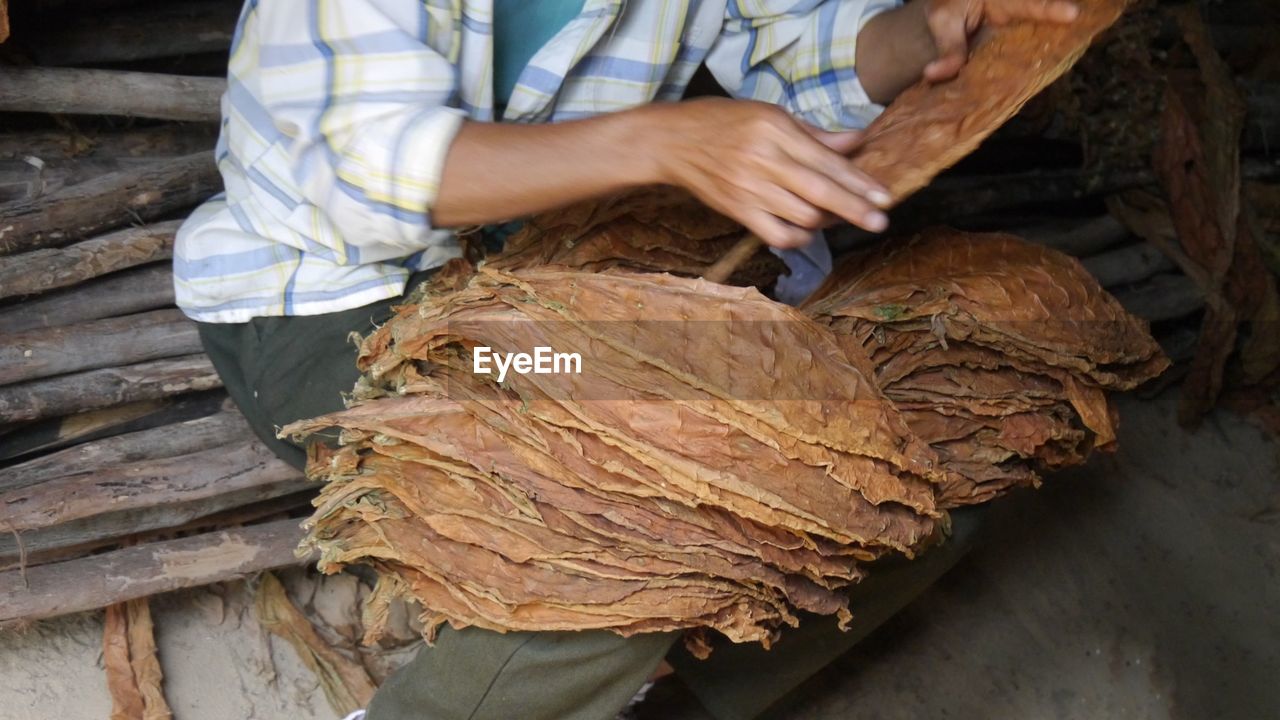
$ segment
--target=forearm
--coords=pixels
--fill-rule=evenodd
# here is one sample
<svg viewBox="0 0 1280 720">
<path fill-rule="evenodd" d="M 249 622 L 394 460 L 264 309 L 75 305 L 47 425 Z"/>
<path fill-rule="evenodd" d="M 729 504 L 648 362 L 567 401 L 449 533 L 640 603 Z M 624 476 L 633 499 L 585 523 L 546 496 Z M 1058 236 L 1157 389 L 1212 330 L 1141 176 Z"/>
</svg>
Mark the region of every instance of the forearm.
<svg viewBox="0 0 1280 720">
<path fill-rule="evenodd" d="M 926 66 L 937 57 L 937 49 L 926 18 L 927 0 L 913 0 L 898 8 L 881 13 L 866 22 L 858 36 L 856 50 L 856 66 L 859 78 L 870 99 L 879 104 L 886 104 L 908 87 L 920 79 Z"/>
<path fill-rule="evenodd" d="M 661 181 L 657 168 L 652 131 L 644 126 L 643 110 L 633 110 L 572 122 L 533 125 L 467 122 L 454 138 L 446 159 L 439 193 L 432 211 L 432 223 L 441 228 L 491 223 L 521 217 L 571 203 Z"/>
</svg>

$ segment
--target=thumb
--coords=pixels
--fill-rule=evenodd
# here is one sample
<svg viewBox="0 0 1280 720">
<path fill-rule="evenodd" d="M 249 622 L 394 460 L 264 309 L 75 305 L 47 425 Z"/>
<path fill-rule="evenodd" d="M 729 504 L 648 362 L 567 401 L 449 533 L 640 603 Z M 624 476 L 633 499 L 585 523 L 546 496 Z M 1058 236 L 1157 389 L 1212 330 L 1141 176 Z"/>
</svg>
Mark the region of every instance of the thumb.
<svg viewBox="0 0 1280 720">
<path fill-rule="evenodd" d="M 830 150 L 842 155 L 850 155 L 861 146 L 865 138 L 864 131 L 856 129 L 837 131 L 827 131 L 805 123 L 804 126 L 809 134 Z"/>
</svg>

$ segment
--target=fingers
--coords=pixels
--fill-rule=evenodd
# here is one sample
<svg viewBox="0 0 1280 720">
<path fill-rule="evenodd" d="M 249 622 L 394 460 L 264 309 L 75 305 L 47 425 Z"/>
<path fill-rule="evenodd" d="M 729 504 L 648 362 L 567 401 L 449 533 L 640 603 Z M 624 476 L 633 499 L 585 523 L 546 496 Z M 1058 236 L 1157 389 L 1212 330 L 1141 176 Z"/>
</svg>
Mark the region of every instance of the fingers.
<svg viewBox="0 0 1280 720">
<path fill-rule="evenodd" d="M 829 149 L 841 155 L 847 156 L 853 153 L 862 143 L 865 138 L 865 133 L 861 130 L 849 130 L 834 132 L 826 131 L 804 122 L 800 122 L 801 126 L 810 136 Z"/>
<path fill-rule="evenodd" d="M 924 72 L 925 78 L 932 82 L 937 82 L 950 79 L 956 76 L 967 60 L 969 47 L 969 31 L 968 24 L 964 15 L 946 8 L 928 16 L 928 21 L 939 56 L 927 65 Z"/>
<path fill-rule="evenodd" d="M 734 214 L 738 221 L 759 237 L 769 246 L 784 249 L 803 247 L 812 240 L 812 231 L 797 227 L 760 208 L 744 208 Z"/>
<path fill-rule="evenodd" d="M 866 199 L 881 207 L 886 207 L 893 201 L 887 189 L 880 183 L 854 167 L 842 154 L 838 155 L 828 151 L 826 144 L 812 143 L 794 143 L 787 146 L 787 153 L 803 167 L 813 170 L 829 178 L 847 193 Z"/>
</svg>

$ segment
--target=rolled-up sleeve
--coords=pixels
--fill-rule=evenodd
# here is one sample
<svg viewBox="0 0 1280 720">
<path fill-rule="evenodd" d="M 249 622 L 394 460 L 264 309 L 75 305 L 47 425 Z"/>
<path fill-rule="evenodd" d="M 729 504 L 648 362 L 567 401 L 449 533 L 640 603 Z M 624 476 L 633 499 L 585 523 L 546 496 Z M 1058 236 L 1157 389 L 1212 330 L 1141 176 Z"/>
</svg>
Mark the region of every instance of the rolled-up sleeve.
<svg viewBox="0 0 1280 720">
<path fill-rule="evenodd" d="M 884 107 L 871 101 L 860 83 L 855 62 L 858 35 L 865 23 L 877 14 L 901 5 L 901 0 L 728 0 L 724 29 L 708 55 L 707 65 L 720 84 L 736 97 L 775 103 L 813 124 L 827 129 L 864 128 Z"/>
<path fill-rule="evenodd" d="M 456 107 L 457 71 L 448 56 L 456 38 L 450 13 L 418 0 L 262 0 L 256 4 L 256 20 L 249 26 L 257 56 L 252 91 L 267 121 L 283 140 L 294 190 L 323 215 L 341 237 L 327 239 L 324 233 L 306 233 L 314 242 L 372 250 L 364 255 L 410 254 L 428 247 L 437 236 L 429 223 L 448 149 L 465 116 Z"/>
</svg>

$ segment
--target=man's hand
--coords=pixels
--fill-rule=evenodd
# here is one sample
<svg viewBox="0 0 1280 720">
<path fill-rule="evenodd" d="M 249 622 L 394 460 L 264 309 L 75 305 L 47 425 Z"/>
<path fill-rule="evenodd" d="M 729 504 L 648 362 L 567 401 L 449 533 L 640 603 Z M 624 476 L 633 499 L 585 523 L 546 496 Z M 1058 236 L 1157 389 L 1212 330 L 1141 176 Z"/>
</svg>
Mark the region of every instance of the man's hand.
<svg viewBox="0 0 1280 720">
<path fill-rule="evenodd" d="M 817 129 L 791 117 L 779 107 L 765 103 L 719 99 L 708 99 L 656 106 L 646 109 L 660 181 L 687 189 L 707 205 L 743 224 L 771 246 L 784 248 L 802 246 L 811 240 L 812 232 L 841 219 L 874 232 L 885 230 L 888 220 L 881 210 L 891 199 L 883 186 L 850 166 L 847 158 L 863 139 L 860 131 L 832 133 Z"/>
<path fill-rule="evenodd" d="M 912 0 L 904 6 L 876 15 L 864 25 L 857 38 L 856 63 L 859 78 L 869 97 L 877 103 L 886 104 L 902 91 L 923 77 L 932 83 L 953 79 L 967 61 L 972 41 L 987 26 L 1019 21 L 1072 22 L 1078 14 L 1078 7 L 1068 0 Z"/>
<path fill-rule="evenodd" d="M 934 83 L 954 78 L 967 61 L 970 48 L 970 41 L 984 25 L 999 25 L 1020 21 L 1071 23 L 1078 16 L 1079 10 L 1075 3 L 1068 0 L 915 0 L 923 5 L 927 24 L 936 46 L 938 57 L 924 67 L 924 77 Z"/>
</svg>

